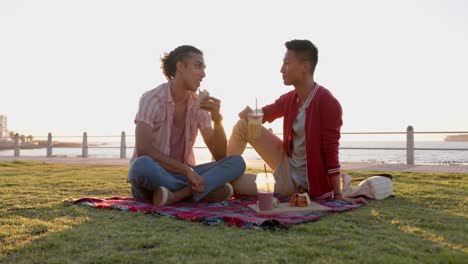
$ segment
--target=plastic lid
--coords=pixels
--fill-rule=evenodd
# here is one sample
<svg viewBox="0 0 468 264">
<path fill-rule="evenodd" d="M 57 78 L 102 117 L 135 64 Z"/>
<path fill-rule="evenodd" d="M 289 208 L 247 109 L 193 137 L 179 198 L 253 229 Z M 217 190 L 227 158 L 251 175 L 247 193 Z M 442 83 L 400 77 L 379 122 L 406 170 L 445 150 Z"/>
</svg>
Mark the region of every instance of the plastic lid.
<svg viewBox="0 0 468 264">
<path fill-rule="evenodd" d="M 253 112 L 249 112 L 248 115 L 249 116 L 263 116 L 263 112 L 262 109 L 257 109 L 257 112 L 254 108 Z"/>
</svg>

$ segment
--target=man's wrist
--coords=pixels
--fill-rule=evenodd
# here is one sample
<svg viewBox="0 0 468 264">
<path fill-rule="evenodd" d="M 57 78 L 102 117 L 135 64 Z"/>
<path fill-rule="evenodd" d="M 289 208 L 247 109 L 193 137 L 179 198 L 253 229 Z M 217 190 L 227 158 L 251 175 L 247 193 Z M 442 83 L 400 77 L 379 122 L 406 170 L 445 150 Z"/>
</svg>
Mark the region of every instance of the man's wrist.
<svg viewBox="0 0 468 264">
<path fill-rule="evenodd" d="M 211 120 L 215 123 L 221 123 L 221 122 L 223 119 L 222 115 L 219 113 L 215 114 L 211 114 Z"/>
<path fill-rule="evenodd" d="M 186 173 L 185 173 L 188 179 L 189 178 L 190 178 L 192 173 L 194 172 L 193 168 L 189 166 L 187 166 L 186 171 Z"/>
</svg>

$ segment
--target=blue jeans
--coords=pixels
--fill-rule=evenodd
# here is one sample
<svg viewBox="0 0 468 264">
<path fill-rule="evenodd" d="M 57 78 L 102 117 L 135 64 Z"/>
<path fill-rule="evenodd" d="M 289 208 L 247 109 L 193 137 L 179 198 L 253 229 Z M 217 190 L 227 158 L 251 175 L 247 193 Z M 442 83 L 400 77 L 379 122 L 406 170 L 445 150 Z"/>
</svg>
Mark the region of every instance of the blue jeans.
<svg viewBox="0 0 468 264">
<path fill-rule="evenodd" d="M 180 190 L 187 186 L 192 186 L 185 175 L 175 173 L 168 171 L 151 158 L 147 156 L 143 156 L 136 159 L 131 165 L 128 176 L 128 179 L 131 184 L 131 191 L 134 198 L 140 200 L 152 200 L 152 195 L 154 190 L 161 186 L 165 187 L 172 192 Z M 225 184 L 234 180 L 243 175 L 246 168 L 246 164 L 240 155 L 232 155 L 218 161 L 192 166 L 193 170 L 205 180 L 205 188 L 203 192 L 193 197 L 195 201 L 199 201 L 205 197 L 208 193 Z"/>
</svg>

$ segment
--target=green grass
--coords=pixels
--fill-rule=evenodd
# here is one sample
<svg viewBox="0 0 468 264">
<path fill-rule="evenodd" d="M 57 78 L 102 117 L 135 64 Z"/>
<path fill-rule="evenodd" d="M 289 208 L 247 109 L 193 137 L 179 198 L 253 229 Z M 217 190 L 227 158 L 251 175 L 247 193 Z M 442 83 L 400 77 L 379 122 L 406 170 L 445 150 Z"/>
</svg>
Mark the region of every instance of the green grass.
<svg viewBox="0 0 468 264">
<path fill-rule="evenodd" d="M 465 209 L 468 174 L 394 173 L 394 185 L 396 197 L 374 202 L 354 211 L 328 215 L 315 222 L 293 226 L 288 230 L 270 231 L 258 230 L 245 230 L 235 227 L 218 226 L 210 227 L 198 223 L 113 210 L 101 210 L 62 203 L 65 199 L 86 196 L 106 197 L 130 195 L 129 186 L 126 182 L 127 166 L 74 165 L 22 162 L 0 162 L 0 262 L 11 263 L 57 263 L 80 262 L 91 263 L 192 262 L 227 263 L 253 262 L 294 263 L 302 262 L 309 263 L 461 263 L 468 259 L 467 235 L 467 216 Z M 359 172 L 350 172 L 357 176 Z"/>
</svg>

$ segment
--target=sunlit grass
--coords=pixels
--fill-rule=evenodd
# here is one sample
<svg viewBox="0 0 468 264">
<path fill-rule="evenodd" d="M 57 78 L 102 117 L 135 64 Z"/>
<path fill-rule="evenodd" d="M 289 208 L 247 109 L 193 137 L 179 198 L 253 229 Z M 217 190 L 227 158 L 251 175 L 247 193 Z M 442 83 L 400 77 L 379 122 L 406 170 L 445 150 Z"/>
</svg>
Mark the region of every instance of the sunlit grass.
<svg viewBox="0 0 468 264">
<path fill-rule="evenodd" d="M 0 170 L 0 262 L 14 263 L 49 262 L 57 263 L 78 262 L 112 263 L 127 262 L 196 262 L 221 263 L 257 262 L 350 263 L 461 263 L 468 258 L 466 214 L 465 208 L 468 174 L 402 173 L 393 173 L 396 197 L 372 203 L 354 211 L 329 215 L 315 222 L 293 226 L 288 230 L 273 231 L 247 230 L 222 225 L 211 227 L 192 222 L 112 210 L 102 210 L 64 204 L 63 200 L 86 196 L 105 197 L 130 195 L 126 177 L 128 168 L 123 166 L 52 164 L 24 162 L 1 162 Z M 357 176 L 360 172 L 349 172 Z"/>
</svg>

